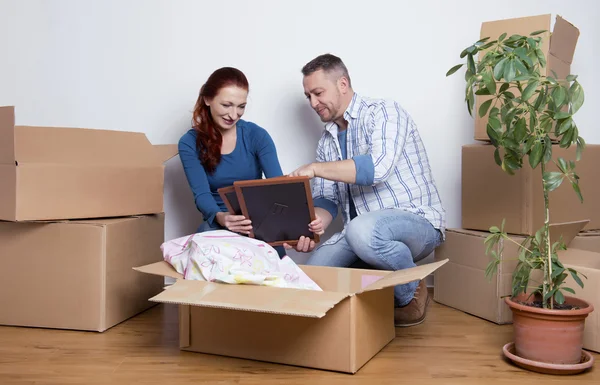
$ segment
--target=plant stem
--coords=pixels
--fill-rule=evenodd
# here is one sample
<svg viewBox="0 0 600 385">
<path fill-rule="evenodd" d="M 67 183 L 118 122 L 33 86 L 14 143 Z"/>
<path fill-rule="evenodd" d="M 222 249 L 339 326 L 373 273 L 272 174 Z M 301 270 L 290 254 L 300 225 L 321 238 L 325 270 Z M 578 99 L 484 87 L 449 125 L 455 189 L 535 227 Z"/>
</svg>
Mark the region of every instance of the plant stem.
<svg viewBox="0 0 600 385">
<path fill-rule="evenodd" d="M 521 244 L 515 241 L 509 237 L 507 236 L 505 236 L 504 239 L 506 239 L 512 242 L 518 246 L 518 247 L 523 249 L 532 254 L 532 251 L 525 247 Z M 518 258 L 517 259 L 518 261 Z"/>
<path fill-rule="evenodd" d="M 544 181 L 542 181 L 543 186 L 544 202 L 545 214 L 544 231 L 546 243 L 545 247 L 546 251 L 547 263 L 547 275 L 544 280 L 544 291 L 543 296 L 546 297 L 547 293 L 551 292 L 553 288 L 552 275 L 552 256 L 551 243 L 549 229 L 549 224 L 550 220 L 549 213 L 549 197 L 548 190 Z M 545 161 L 540 162 L 541 167 L 542 177 L 545 173 Z M 553 296 L 549 298 L 549 305 L 550 309 L 553 309 Z M 543 307 L 548 308 L 547 302 L 543 300 Z"/>
</svg>

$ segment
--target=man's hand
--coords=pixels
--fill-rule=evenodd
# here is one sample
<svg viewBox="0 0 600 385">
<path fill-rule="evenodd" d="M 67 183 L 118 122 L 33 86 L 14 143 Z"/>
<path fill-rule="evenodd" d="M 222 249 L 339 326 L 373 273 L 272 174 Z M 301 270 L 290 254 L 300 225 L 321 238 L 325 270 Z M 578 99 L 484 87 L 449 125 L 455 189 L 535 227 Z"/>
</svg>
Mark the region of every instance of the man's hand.
<svg viewBox="0 0 600 385">
<path fill-rule="evenodd" d="M 315 211 L 316 219 L 309 223 L 309 230 L 315 234 L 322 235 L 333 219 L 330 213 L 326 210 L 316 206 Z M 308 252 L 312 251 L 315 247 L 315 242 L 309 238 L 304 236 L 301 236 L 295 248 L 289 244 L 285 243 L 283 245 L 285 249 L 294 249 L 299 252 Z"/>
<path fill-rule="evenodd" d="M 286 243 L 283 244 L 284 248 L 289 250 L 290 249 L 294 249 L 299 252 L 309 252 L 313 250 L 315 246 L 315 242 L 309 238 L 304 236 L 301 236 L 295 248 L 290 245 Z"/>
<path fill-rule="evenodd" d="M 230 231 L 248 235 L 252 229 L 251 222 L 248 218 L 247 220 L 243 215 L 233 215 L 224 212 L 220 212 L 216 214 L 216 219 L 219 224 Z"/>
<path fill-rule="evenodd" d="M 313 178 L 316 176 L 315 173 L 315 168 L 314 163 L 312 163 L 303 166 L 297 169 L 288 175 L 293 176 L 305 176 L 309 178 Z"/>
</svg>

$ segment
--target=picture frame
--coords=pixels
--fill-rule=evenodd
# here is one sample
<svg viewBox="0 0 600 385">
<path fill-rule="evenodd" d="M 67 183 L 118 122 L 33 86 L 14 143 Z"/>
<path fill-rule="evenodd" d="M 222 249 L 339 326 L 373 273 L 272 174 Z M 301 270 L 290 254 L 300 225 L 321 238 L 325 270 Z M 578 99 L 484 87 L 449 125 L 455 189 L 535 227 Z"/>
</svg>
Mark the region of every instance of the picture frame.
<svg viewBox="0 0 600 385">
<path fill-rule="evenodd" d="M 237 181 L 232 185 L 218 190 L 230 213 L 236 213 L 238 204 L 242 215 L 251 220 L 253 228 L 248 236 L 261 240 L 272 246 L 280 246 L 286 243 L 292 246 L 296 245 L 301 236 L 308 237 L 316 243 L 320 241 L 319 235 L 310 231 L 308 227 L 309 223 L 316 219 L 309 178 L 305 177 L 294 177 L 285 176 L 264 179 Z"/>
</svg>

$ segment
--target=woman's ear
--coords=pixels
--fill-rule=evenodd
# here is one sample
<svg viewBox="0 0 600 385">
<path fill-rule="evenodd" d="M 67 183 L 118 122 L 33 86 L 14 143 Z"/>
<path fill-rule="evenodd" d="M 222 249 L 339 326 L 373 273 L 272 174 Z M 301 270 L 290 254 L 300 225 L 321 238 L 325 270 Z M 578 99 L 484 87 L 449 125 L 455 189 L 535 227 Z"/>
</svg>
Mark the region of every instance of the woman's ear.
<svg viewBox="0 0 600 385">
<path fill-rule="evenodd" d="M 209 107 L 210 107 L 210 103 L 206 97 L 204 97 L 202 98 L 205 105 Z"/>
</svg>

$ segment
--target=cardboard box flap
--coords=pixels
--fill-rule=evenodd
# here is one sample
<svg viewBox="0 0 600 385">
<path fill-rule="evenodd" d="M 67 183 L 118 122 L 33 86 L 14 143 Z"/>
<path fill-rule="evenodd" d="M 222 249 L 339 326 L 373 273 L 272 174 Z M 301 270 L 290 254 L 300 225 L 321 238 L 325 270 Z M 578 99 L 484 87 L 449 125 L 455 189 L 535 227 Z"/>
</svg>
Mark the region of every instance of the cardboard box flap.
<svg viewBox="0 0 600 385">
<path fill-rule="evenodd" d="M 0 107 L 0 164 L 8 164 L 13 165 L 15 164 L 14 143 L 14 124 L 15 120 L 14 113 L 14 107 L 10 106 Z"/>
<path fill-rule="evenodd" d="M 158 156 L 159 162 L 163 163 L 172 158 L 178 154 L 178 145 L 174 144 L 168 144 L 164 145 L 154 145 L 153 147 L 155 148 L 155 152 Z"/>
<path fill-rule="evenodd" d="M 551 15 L 548 14 L 534 16 L 524 17 L 482 22 L 480 36 L 481 38 L 488 37 L 492 40 L 497 40 L 501 34 L 505 33 L 507 34 L 507 38 L 514 34 L 529 36 L 530 33 L 540 30 L 550 31 L 551 23 Z M 544 40 L 543 47 L 548 47 L 547 39 L 549 32 L 547 32 L 538 36 L 542 36 Z"/>
<path fill-rule="evenodd" d="M 417 266 L 413 268 L 395 271 L 387 275 L 364 288 L 359 293 L 376 290 L 407 283 L 414 281 L 423 279 L 448 262 L 448 258 L 440 261 Z"/>
<path fill-rule="evenodd" d="M 34 163 L 51 164 L 102 165 L 125 166 L 152 166 L 162 164 L 161 157 L 157 156 L 155 149 L 143 133 L 81 128 L 44 127 L 32 126 L 15 126 L 15 158 L 18 164 L 29 164 Z"/>
<path fill-rule="evenodd" d="M 581 267 L 600 270 L 600 253 L 585 250 L 575 249 L 566 249 L 568 250 L 558 251 L 559 257 L 562 263 L 571 267 L 575 267 L 575 270 L 578 270 L 577 267 Z M 585 286 L 585 278 L 582 277 L 582 279 Z M 577 290 L 579 288 L 578 286 L 573 289 Z M 588 277 L 589 280 L 592 277 Z"/>
<path fill-rule="evenodd" d="M 338 303 L 350 295 L 346 293 L 271 287 L 254 285 L 241 285 L 189 280 L 178 280 L 175 284 L 150 300 L 155 302 L 168 303 L 226 309 L 317 318 L 321 318 Z"/>
<path fill-rule="evenodd" d="M 571 64 L 574 56 L 575 50 L 580 32 L 575 26 L 564 19 L 560 16 L 557 16 L 552 34 L 550 40 L 550 54 L 558 58 L 565 63 Z"/>
<path fill-rule="evenodd" d="M 132 268 L 135 270 L 143 273 L 167 277 L 178 279 L 182 279 L 184 277 L 179 273 L 168 263 L 163 261 L 151 264 Z"/>
<path fill-rule="evenodd" d="M 552 243 L 553 243 L 559 240 L 562 235 L 564 243 L 568 246 L 571 242 L 578 234 L 589 222 L 589 220 L 583 220 L 579 221 L 568 222 L 562 223 L 550 224 L 550 239 Z"/>
</svg>

